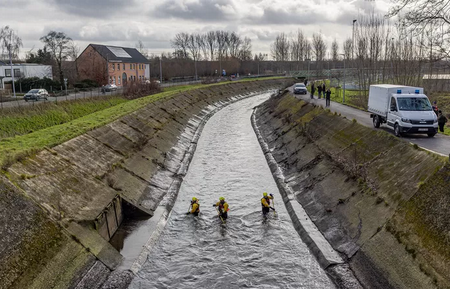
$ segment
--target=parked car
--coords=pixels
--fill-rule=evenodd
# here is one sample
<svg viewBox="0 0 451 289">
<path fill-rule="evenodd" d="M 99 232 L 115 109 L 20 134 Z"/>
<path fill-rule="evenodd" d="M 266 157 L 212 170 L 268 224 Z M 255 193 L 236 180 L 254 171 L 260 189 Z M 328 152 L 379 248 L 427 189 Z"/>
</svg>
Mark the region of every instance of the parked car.
<svg viewBox="0 0 451 289">
<path fill-rule="evenodd" d="M 305 85 L 303 84 L 305 83 L 296 83 L 293 89 L 295 95 L 296 94 L 307 94 L 307 89 Z"/>
<path fill-rule="evenodd" d="M 102 92 L 108 92 L 115 91 L 117 90 L 117 86 L 113 84 L 107 84 L 109 85 L 102 86 L 101 91 Z"/>
<path fill-rule="evenodd" d="M 32 89 L 24 95 L 24 100 L 28 102 L 28 100 L 33 100 L 37 101 L 42 98 L 46 100 L 48 99 L 49 94 L 46 89 Z"/>
</svg>

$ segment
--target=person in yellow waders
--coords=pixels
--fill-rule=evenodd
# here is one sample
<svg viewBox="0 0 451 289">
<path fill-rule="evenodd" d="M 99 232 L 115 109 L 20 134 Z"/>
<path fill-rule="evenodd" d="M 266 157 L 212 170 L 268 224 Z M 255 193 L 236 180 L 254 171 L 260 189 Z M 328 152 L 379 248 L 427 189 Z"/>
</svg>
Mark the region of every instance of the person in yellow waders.
<svg viewBox="0 0 451 289">
<path fill-rule="evenodd" d="M 226 218 L 227 220 L 227 213 L 229 209 L 229 207 L 228 203 L 225 202 L 225 198 L 224 197 L 220 197 L 219 200 L 221 200 L 212 206 L 217 207 L 218 207 L 218 216 L 224 221 Z"/>
<path fill-rule="evenodd" d="M 199 201 L 196 197 L 193 197 L 191 202 L 190 209 L 187 213 L 187 215 L 189 214 L 193 214 L 194 216 L 198 216 L 199 212 L 200 212 L 200 208 Z"/>
<path fill-rule="evenodd" d="M 271 199 L 274 199 L 273 194 L 271 194 L 268 196 L 267 192 L 265 192 L 263 193 L 263 197 L 261 200 L 262 210 L 263 216 L 265 216 L 269 213 L 270 209 L 275 210 L 274 208 L 270 206 L 271 202 Z"/>
</svg>

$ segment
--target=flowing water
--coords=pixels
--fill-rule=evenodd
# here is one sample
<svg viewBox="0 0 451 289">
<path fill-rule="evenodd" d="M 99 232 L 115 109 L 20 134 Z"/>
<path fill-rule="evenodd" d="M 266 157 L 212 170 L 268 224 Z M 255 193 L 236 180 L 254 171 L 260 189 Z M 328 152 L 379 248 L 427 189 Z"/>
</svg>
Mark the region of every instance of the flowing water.
<svg viewBox="0 0 451 289">
<path fill-rule="evenodd" d="M 250 118 L 253 107 L 268 99 L 269 94 L 262 94 L 230 105 L 217 113 L 208 121 L 198 142 L 198 146 L 182 185 L 176 202 L 165 229 L 142 268 L 132 282 L 129 288 L 299 288 L 334 288 L 334 286 L 296 232 L 283 203 L 251 125 Z M 260 202 L 263 192 L 274 193 L 275 199 L 276 216 L 271 210 L 269 217 L 265 220 L 262 215 Z M 216 209 L 212 206 L 223 195 L 230 206 L 229 217 L 224 225 L 217 216 Z M 186 215 L 191 199 L 195 195 L 200 201 L 201 214 L 197 217 Z"/>
</svg>

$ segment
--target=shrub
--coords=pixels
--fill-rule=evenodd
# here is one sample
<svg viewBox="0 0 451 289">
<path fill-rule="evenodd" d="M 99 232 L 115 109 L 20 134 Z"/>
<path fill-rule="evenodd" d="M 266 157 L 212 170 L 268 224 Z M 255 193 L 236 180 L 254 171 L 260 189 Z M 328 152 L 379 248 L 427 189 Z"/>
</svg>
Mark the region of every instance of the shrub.
<svg viewBox="0 0 451 289">
<path fill-rule="evenodd" d="M 155 94 L 161 91 L 160 85 L 156 81 L 152 81 L 148 83 L 144 83 L 140 82 L 130 81 L 131 82 L 127 82 L 124 86 L 123 94 L 125 98 L 130 99 L 134 99 L 153 94 Z"/>
</svg>

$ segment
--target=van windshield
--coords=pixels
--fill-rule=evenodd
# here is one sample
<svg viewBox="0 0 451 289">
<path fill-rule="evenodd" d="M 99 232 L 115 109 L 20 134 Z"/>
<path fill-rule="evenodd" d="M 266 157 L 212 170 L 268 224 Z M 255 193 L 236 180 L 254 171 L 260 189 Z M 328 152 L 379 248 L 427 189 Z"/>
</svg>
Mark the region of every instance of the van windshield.
<svg viewBox="0 0 451 289">
<path fill-rule="evenodd" d="M 416 97 L 403 97 L 397 99 L 398 103 L 399 110 L 402 111 L 431 111 L 432 107 L 428 99 L 423 97 L 422 98 Z"/>
</svg>

